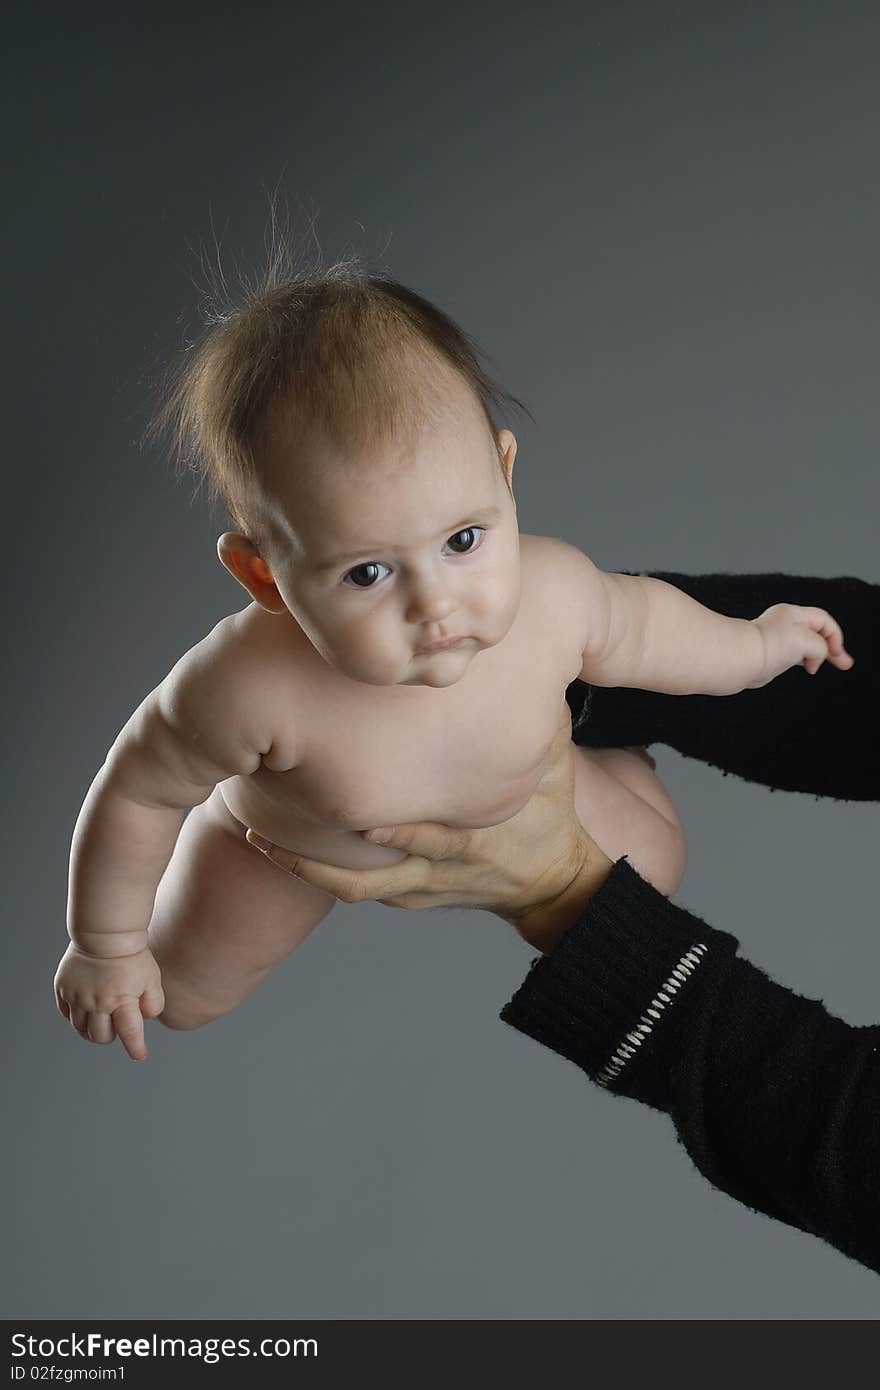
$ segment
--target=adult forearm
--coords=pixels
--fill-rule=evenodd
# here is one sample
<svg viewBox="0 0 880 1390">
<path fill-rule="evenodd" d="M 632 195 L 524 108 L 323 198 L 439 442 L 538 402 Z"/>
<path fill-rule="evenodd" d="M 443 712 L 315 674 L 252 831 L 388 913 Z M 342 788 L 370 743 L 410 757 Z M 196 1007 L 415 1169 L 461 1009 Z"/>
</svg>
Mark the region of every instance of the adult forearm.
<svg viewBox="0 0 880 1390">
<path fill-rule="evenodd" d="M 633 689 L 572 685 L 568 692 L 577 743 L 597 747 L 662 744 L 752 781 L 779 788 L 847 799 L 873 799 L 880 784 L 880 744 L 876 732 L 880 708 L 880 587 L 850 576 L 827 579 L 779 574 L 735 575 L 682 575 L 665 572 L 652 576 L 674 584 L 711 609 L 733 617 L 754 618 L 776 601 L 827 608 L 840 623 L 857 664 L 844 675 L 826 664 L 812 678 L 799 668 L 788 671 L 764 687 L 721 698 L 698 695 L 682 697 Z"/>
<path fill-rule="evenodd" d="M 70 939 L 88 953 L 104 956 L 128 955 L 143 948 L 159 883 L 170 859 L 185 815 L 182 809 L 139 804 L 123 792 L 110 762 L 104 764 L 88 791 L 73 832 L 70 857 L 67 926 Z"/>
<path fill-rule="evenodd" d="M 872 1269 L 880 1271 L 880 1132 L 875 1121 L 880 1102 L 879 1027 L 854 1027 L 828 1013 L 821 1004 L 780 986 L 752 964 L 736 957 L 738 941 L 663 897 L 622 858 L 557 948 L 538 960 L 500 1017 L 581 1067 L 597 1084 L 669 1114 L 692 1161 L 710 1182 L 746 1205 L 823 1239 Z"/>
</svg>

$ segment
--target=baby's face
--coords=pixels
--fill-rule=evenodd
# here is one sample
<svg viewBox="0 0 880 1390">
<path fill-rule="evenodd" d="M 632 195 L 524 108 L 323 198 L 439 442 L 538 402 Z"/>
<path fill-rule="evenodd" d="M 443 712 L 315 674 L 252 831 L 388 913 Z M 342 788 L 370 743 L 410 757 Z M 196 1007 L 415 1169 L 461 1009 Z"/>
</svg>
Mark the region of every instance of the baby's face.
<svg viewBox="0 0 880 1390">
<path fill-rule="evenodd" d="M 278 594 L 327 663 L 353 679 L 372 685 L 452 686 L 463 676 L 477 653 L 500 642 L 514 621 L 520 602 L 519 539 L 515 507 L 488 428 L 475 410 L 426 427 L 407 450 L 384 449 L 375 456 L 350 462 L 328 447 L 310 450 L 309 459 L 285 485 L 289 495 L 271 499 L 273 549 L 268 559 Z M 508 430 L 500 435 L 509 473 L 517 444 Z M 433 653 L 426 649 L 452 638 L 456 645 Z"/>
</svg>

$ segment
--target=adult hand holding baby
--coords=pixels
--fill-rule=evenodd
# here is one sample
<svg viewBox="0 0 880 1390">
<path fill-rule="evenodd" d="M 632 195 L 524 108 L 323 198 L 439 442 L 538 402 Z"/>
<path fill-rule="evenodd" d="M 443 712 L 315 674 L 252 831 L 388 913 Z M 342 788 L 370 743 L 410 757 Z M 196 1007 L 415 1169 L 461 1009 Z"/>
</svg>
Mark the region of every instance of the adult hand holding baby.
<svg viewBox="0 0 880 1390">
<path fill-rule="evenodd" d="M 377 831 L 362 832 L 363 838 L 406 851 L 406 857 L 395 864 L 374 869 L 348 869 L 320 862 L 264 841 L 249 830 L 247 838 L 277 866 L 349 903 L 373 899 L 391 907 L 412 908 L 467 906 L 491 911 L 513 926 L 528 944 L 543 952 L 550 951 L 610 873 L 612 862 L 582 827 L 575 812 L 573 750 L 569 709 L 565 705 L 542 779 L 524 807 L 504 823 L 481 829 L 456 828 L 429 822 L 399 826 L 379 840 Z"/>
</svg>

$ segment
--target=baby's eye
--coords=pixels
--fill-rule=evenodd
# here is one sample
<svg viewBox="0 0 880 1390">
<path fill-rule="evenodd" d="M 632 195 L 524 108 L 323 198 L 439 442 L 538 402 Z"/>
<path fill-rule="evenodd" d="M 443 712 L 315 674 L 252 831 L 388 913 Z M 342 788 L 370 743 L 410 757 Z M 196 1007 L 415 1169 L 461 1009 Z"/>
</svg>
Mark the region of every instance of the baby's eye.
<svg viewBox="0 0 880 1390">
<path fill-rule="evenodd" d="M 363 588 L 374 587 L 380 569 L 389 568 L 376 562 L 365 562 L 351 569 L 344 577 L 343 582 L 353 581 L 353 586 Z"/>
<path fill-rule="evenodd" d="M 477 537 L 485 532 L 485 528 L 479 527 L 468 527 L 456 533 L 450 539 L 448 544 L 452 545 L 460 542 L 463 546 L 462 550 L 457 550 L 456 553 L 467 553 L 475 548 L 478 543 Z"/>
</svg>

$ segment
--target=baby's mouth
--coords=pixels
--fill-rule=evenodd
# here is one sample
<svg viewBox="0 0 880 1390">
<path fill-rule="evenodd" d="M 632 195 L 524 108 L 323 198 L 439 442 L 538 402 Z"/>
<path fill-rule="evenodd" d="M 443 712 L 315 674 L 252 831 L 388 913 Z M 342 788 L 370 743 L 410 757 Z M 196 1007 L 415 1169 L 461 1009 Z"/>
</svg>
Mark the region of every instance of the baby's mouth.
<svg viewBox="0 0 880 1390">
<path fill-rule="evenodd" d="M 446 639 L 444 641 L 428 645 L 417 650 L 417 655 L 429 655 L 452 649 L 467 639 L 463 636 L 459 636 Z"/>
</svg>

